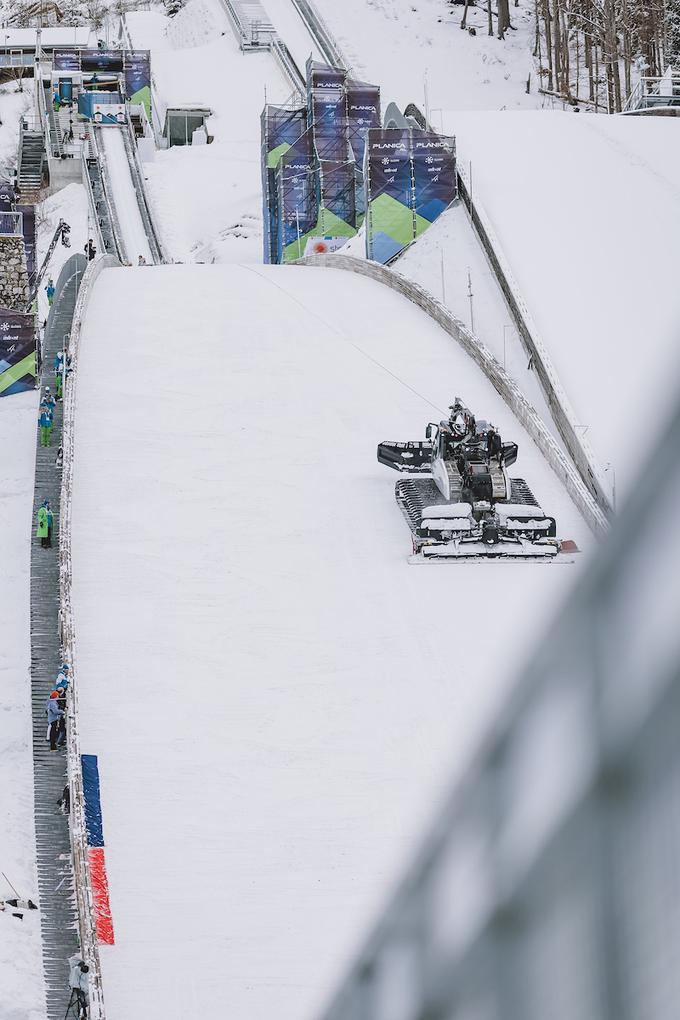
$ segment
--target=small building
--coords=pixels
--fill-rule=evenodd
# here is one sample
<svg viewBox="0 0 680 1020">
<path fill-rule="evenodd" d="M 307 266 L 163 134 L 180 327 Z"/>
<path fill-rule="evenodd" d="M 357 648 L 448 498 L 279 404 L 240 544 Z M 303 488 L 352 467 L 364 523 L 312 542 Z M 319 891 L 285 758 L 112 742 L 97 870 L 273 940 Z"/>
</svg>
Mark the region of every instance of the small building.
<svg viewBox="0 0 680 1020">
<path fill-rule="evenodd" d="M 206 142 L 211 142 L 213 137 L 208 134 L 206 122 L 212 113 L 210 108 L 194 105 L 166 107 L 163 129 L 163 138 L 167 140 L 167 147 L 179 145 L 191 145 L 196 129 L 205 128 Z"/>
</svg>

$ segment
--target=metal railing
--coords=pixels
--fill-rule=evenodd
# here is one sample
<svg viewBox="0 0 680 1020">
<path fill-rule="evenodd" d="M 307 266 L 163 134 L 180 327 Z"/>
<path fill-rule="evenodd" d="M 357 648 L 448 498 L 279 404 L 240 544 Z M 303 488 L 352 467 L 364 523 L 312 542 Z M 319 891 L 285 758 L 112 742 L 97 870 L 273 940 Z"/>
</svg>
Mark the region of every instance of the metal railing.
<svg viewBox="0 0 680 1020">
<path fill-rule="evenodd" d="M 6 52 L 0 54 L 0 68 L 4 67 L 17 68 L 31 67 L 35 62 L 36 58 L 34 53 L 19 53 L 15 54 Z"/>
<path fill-rule="evenodd" d="M 680 855 L 680 747 L 677 738 L 680 703 L 680 642 L 675 601 L 667 595 L 680 568 L 680 532 L 663 524 L 674 516 L 680 485 L 680 404 L 656 448 L 660 453 L 646 464 L 644 479 L 526 665 L 518 683 L 464 775 L 428 827 L 420 849 L 326 1012 L 322 1020 L 618 1020 L 672 1016 L 680 993 L 674 937 L 678 925 L 677 862 Z"/>
<path fill-rule="evenodd" d="M 584 482 L 605 514 L 610 514 L 613 508 L 607 490 L 604 471 L 587 439 L 578 433 L 577 419 L 531 313 L 524 299 L 499 239 L 484 208 L 473 192 L 471 170 L 459 161 L 457 169 L 459 195 L 469 211 L 474 228 L 509 307 L 523 346 L 531 362 L 558 431 Z"/>
<path fill-rule="evenodd" d="M 663 76 L 649 77 L 642 77 L 637 83 L 627 100 L 623 108 L 624 113 L 661 106 L 680 106 L 680 74 L 667 74 Z"/>
<path fill-rule="evenodd" d="M 349 66 L 330 29 L 323 19 L 311 0 L 293 0 L 293 3 L 306 26 L 308 31 L 314 40 L 330 66 L 338 68 L 345 68 Z"/>
<path fill-rule="evenodd" d="M 161 264 L 167 262 L 154 221 L 144 181 L 144 176 L 138 152 L 136 138 L 130 116 L 129 109 L 126 105 L 126 123 L 124 129 L 124 143 L 142 220 L 149 243 L 150 248 L 155 264 Z"/>
<path fill-rule="evenodd" d="M 19 237 L 23 235 L 23 213 L 19 212 L 0 212 L 0 237 Z"/>
</svg>

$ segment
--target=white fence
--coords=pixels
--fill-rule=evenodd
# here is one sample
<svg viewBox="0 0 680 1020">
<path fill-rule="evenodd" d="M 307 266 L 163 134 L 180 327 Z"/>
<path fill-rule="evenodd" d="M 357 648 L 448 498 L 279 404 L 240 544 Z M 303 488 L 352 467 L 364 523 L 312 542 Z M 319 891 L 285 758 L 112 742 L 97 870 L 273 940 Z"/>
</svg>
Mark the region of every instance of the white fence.
<svg viewBox="0 0 680 1020">
<path fill-rule="evenodd" d="M 75 419 L 77 396 L 77 371 L 82 323 L 93 284 L 103 269 L 118 266 L 119 262 L 111 256 L 101 256 L 87 266 L 76 302 L 68 352 L 71 358 L 71 378 L 65 389 L 63 405 L 63 467 L 60 505 L 59 556 L 60 598 L 60 637 L 65 660 L 71 664 L 71 679 L 70 694 L 67 700 L 67 762 L 70 792 L 70 829 L 81 952 L 89 966 L 90 1020 L 105 1020 L 105 1013 L 99 952 L 96 931 L 93 895 L 89 867 L 78 724 L 78 676 L 72 593 L 71 517 L 74 463 Z"/>
</svg>

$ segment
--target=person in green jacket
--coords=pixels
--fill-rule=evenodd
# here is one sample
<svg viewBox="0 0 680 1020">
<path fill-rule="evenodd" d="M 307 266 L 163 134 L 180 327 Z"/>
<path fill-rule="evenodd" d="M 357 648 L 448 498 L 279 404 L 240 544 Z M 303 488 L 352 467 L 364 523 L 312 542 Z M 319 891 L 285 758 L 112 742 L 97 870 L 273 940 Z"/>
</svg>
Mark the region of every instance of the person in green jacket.
<svg viewBox="0 0 680 1020">
<path fill-rule="evenodd" d="M 37 526 L 36 537 L 40 538 L 42 547 L 44 548 L 48 547 L 49 535 L 49 521 L 47 509 L 44 504 L 39 507 L 37 514 Z"/>
</svg>

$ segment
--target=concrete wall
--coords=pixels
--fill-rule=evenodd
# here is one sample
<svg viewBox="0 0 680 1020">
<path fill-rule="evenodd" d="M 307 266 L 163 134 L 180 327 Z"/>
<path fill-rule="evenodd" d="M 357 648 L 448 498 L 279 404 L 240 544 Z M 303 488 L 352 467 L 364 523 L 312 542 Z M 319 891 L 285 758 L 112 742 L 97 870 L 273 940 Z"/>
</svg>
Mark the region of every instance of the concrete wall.
<svg viewBox="0 0 680 1020">
<path fill-rule="evenodd" d="M 0 237 L 0 307 L 17 310 L 23 310 L 27 307 L 29 298 L 29 285 L 23 238 L 19 237 Z"/>
</svg>

